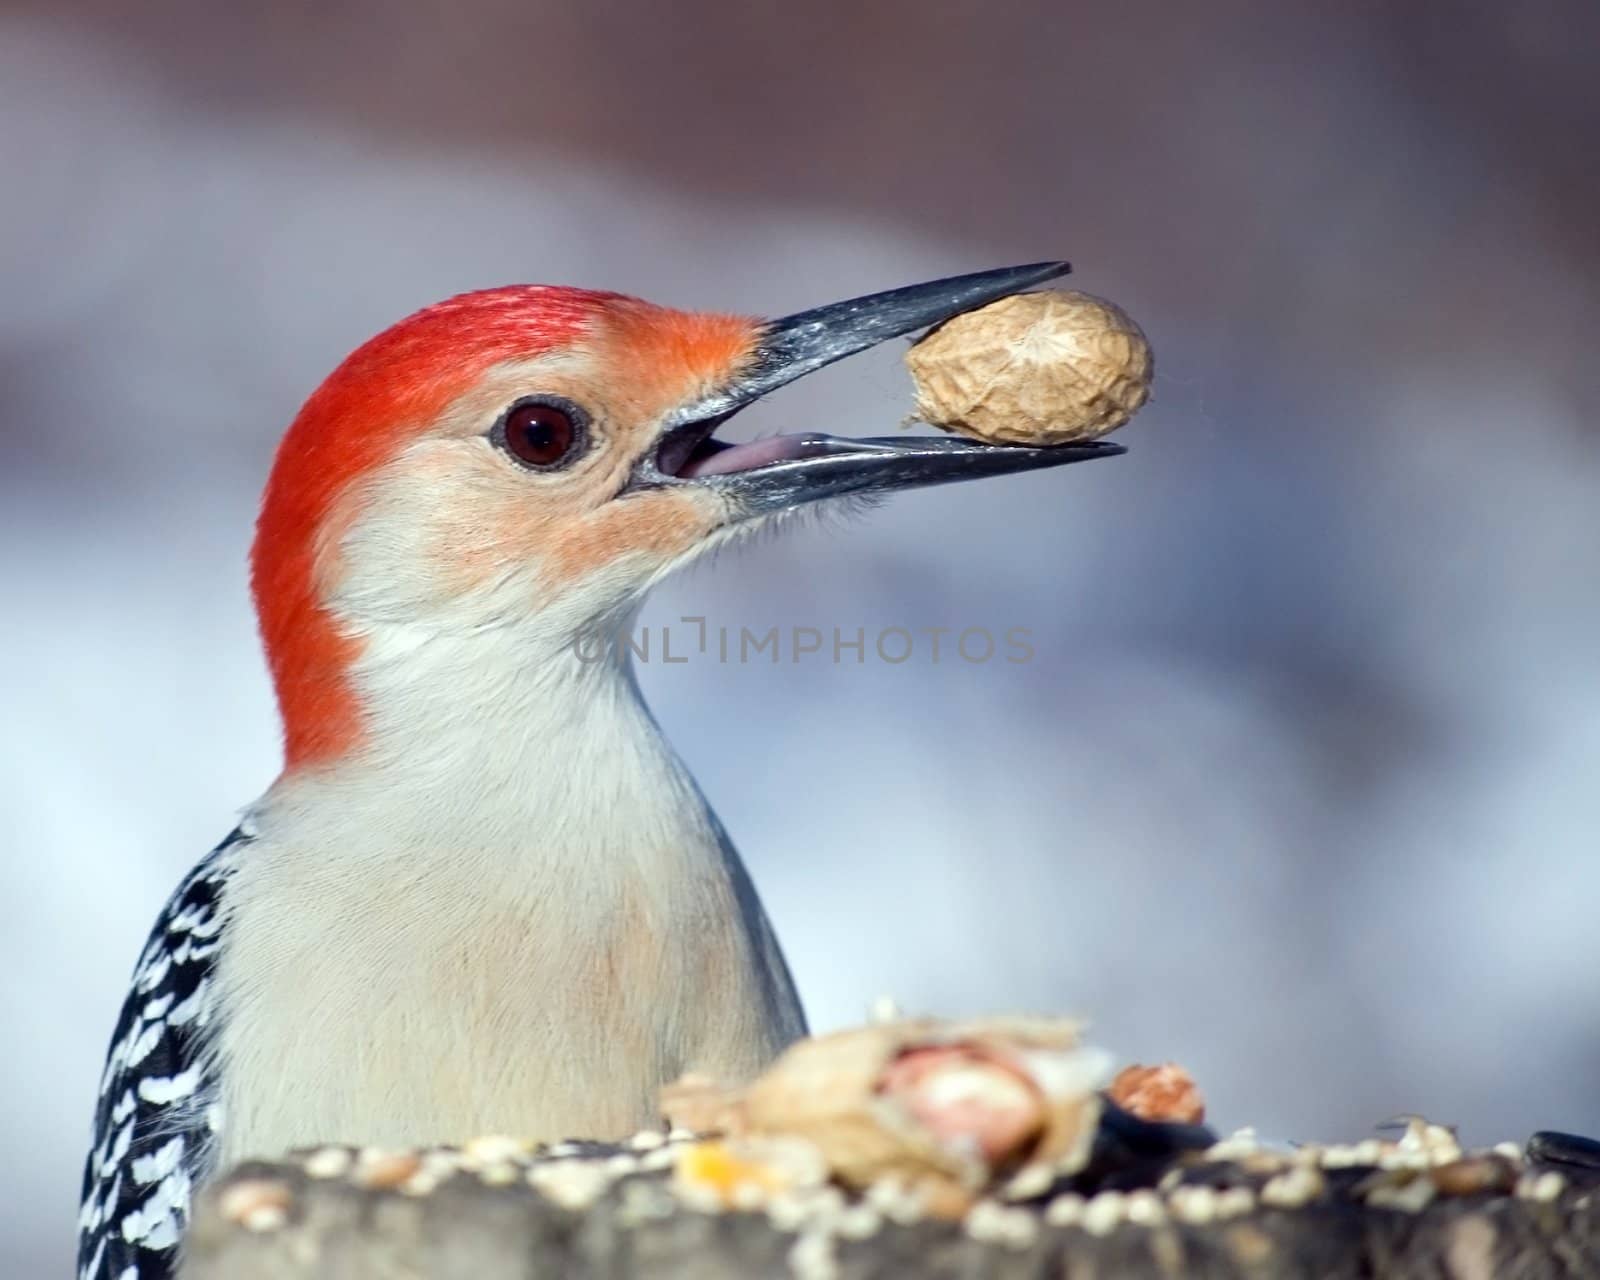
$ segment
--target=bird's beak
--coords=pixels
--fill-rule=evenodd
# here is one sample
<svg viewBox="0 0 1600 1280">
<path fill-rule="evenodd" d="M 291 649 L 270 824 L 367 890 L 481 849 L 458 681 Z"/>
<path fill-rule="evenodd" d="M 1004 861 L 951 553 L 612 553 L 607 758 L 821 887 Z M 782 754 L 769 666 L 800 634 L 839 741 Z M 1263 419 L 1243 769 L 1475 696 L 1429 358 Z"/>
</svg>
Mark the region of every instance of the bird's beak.
<svg viewBox="0 0 1600 1280">
<path fill-rule="evenodd" d="M 1040 448 L 988 444 L 951 437 L 906 436 L 852 439 L 817 433 L 794 434 L 730 445 L 711 438 L 719 425 L 766 393 L 833 362 L 892 338 L 928 328 L 962 313 L 1069 272 L 1066 262 L 1050 262 L 983 272 L 900 288 L 806 311 L 767 324 L 750 361 L 729 384 L 672 414 L 656 444 L 637 465 L 625 491 L 692 484 L 720 489 L 743 515 L 752 516 L 851 493 L 868 494 L 1051 467 L 1125 452 L 1118 444 L 1086 443 Z"/>
</svg>

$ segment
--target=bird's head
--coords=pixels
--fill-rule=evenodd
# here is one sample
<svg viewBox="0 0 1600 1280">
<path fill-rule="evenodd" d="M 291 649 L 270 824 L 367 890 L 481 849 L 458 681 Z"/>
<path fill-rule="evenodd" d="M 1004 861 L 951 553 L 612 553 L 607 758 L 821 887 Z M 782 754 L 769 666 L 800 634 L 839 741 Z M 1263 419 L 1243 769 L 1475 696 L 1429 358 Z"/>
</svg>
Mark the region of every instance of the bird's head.
<svg viewBox="0 0 1600 1280">
<path fill-rule="evenodd" d="M 1115 445 L 1085 445 L 1043 450 L 914 437 L 856 440 L 805 432 L 731 446 L 712 438 L 717 427 L 763 394 L 830 362 L 1061 274 L 1067 265 L 1051 263 L 943 280 L 824 307 L 777 321 L 671 310 L 622 295 L 563 287 L 515 286 L 463 295 L 420 311 L 356 349 L 307 401 L 280 446 L 264 500 L 252 558 L 255 599 L 281 708 L 290 767 L 339 755 L 362 735 L 359 669 L 373 647 L 414 648 L 508 628 L 536 629 L 549 643 L 566 643 L 632 607 L 655 580 L 733 532 L 817 500 L 1025 470 L 1120 452 Z"/>
</svg>

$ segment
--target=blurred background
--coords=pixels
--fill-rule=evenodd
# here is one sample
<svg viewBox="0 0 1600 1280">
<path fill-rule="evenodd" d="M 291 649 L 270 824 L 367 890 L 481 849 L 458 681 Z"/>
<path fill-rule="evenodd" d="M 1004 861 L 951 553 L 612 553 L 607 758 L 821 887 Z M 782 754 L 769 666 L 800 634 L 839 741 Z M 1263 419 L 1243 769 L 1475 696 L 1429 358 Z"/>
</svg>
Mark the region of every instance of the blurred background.
<svg viewBox="0 0 1600 1280">
<path fill-rule="evenodd" d="M 716 626 L 1030 628 L 1032 662 L 909 661 L 643 664 L 652 705 L 746 853 L 818 1027 L 852 1022 L 883 992 L 915 1011 L 1079 1011 L 1123 1058 L 1182 1060 L 1202 1082 L 1215 1122 L 1284 1136 L 1355 1137 L 1409 1109 L 1493 1141 L 1543 1126 L 1600 1130 L 1600 459 L 1597 6 L 1572 4 L 890 2 L 855 4 L 704 3 L 122 4 L 51 1 L 0 7 L 0 897 L 4 1027 L 0 1248 L 8 1276 L 65 1274 L 83 1145 L 105 1044 L 135 956 L 165 894 L 277 771 L 277 729 L 244 584 L 254 507 L 278 433 L 346 350 L 415 307 L 457 291 L 513 281 L 581 282 L 684 306 L 777 313 L 933 276 L 1059 255 L 1142 322 L 1158 354 L 1156 400 L 1121 437 L 1133 452 L 1110 463 L 903 496 L 879 511 L 727 555 L 658 592 L 645 624 L 704 614 Z M 745 433 L 809 427 L 883 434 L 908 411 L 909 386 L 892 348 L 807 380 L 740 421 Z"/>
</svg>

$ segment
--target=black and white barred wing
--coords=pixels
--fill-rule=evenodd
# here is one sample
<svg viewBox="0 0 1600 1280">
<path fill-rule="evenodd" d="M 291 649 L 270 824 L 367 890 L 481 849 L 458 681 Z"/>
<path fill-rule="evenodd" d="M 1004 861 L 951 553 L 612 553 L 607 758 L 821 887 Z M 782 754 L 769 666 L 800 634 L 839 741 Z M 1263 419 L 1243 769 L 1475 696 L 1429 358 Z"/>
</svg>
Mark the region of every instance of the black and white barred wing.
<svg viewBox="0 0 1600 1280">
<path fill-rule="evenodd" d="M 238 829 L 194 868 L 164 907 L 138 963 L 114 1033 L 100 1086 L 91 1149 L 86 1162 L 79 1225 L 78 1280 L 167 1280 L 173 1273 L 178 1243 L 187 1224 L 192 1187 L 208 1172 L 215 1126 L 215 1081 L 210 1080 L 213 972 L 222 929 L 221 891 L 247 838 Z"/>
</svg>

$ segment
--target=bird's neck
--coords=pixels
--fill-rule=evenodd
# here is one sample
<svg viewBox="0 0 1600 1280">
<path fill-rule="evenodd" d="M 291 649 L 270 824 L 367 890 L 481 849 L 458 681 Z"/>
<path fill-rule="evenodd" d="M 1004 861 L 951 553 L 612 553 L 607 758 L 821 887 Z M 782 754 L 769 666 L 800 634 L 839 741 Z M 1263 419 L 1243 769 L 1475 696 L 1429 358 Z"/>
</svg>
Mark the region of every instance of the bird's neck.
<svg viewBox="0 0 1600 1280">
<path fill-rule="evenodd" d="M 650 1121 L 659 1084 L 691 1068 L 724 1079 L 747 1079 L 804 1027 L 791 983 L 752 888 L 693 784 L 654 726 L 622 661 L 586 662 L 515 635 L 488 630 L 454 638 L 376 635 L 356 680 L 368 712 L 360 752 L 335 764 L 289 772 L 257 807 L 255 839 L 228 882 L 228 944 L 218 968 L 218 1006 L 232 1011 L 221 1030 L 225 1159 L 337 1139 L 406 1146 L 499 1131 L 553 1138 L 573 1133 L 620 1136 Z"/>
<path fill-rule="evenodd" d="M 265 813 L 314 813 L 325 830 L 342 829 L 361 845 L 425 859 L 430 848 L 457 856 L 464 850 L 521 861 L 534 849 L 544 867 L 569 861 L 597 875 L 596 860 L 671 858 L 700 847 L 714 857 L 721 837 L 699 791 L 644 707 L 623 647 L 606 645 L 599 655 L 511 628 L 450 635 L 411 634 L 400 628 L 371 634 L 355 677 L 365 711 L 360 749 L 331 766 L 286 775 L 266 798 Z"/>
</svg>

